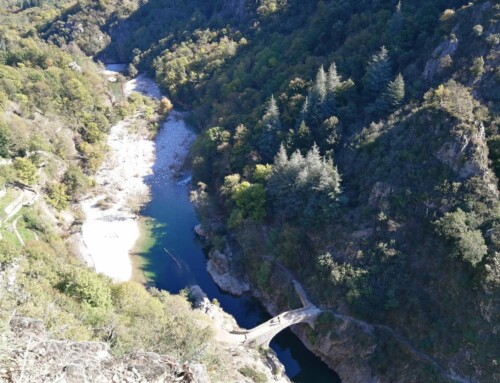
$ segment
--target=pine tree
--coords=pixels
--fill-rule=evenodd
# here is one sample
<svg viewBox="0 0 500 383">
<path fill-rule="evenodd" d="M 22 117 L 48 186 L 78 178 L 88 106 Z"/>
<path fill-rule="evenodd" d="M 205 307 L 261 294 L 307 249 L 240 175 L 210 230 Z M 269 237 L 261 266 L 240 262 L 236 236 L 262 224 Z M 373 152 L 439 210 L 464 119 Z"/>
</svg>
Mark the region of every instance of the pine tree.
<svg viewBox="0 0 500 383">
<path fill-rule="evenodd" d="M 336 93 L 341 83 L 341 78 L 337 72 L 336 64 L 333 61 L 330 66 L 327 74 L 326 87 L 326 95 L 325 100 L 322 107 L 322 116 L 323 120 L 330 117 L 334 115 L 336 110 Z"/>
<path fill-rule="evenodd" d="M 277 151 L 279 143 L 278 136 L 281 130 L 280 112 L 275 99 L 272 95 L 271 98 L 267 105 L 266 110 L 262 119 L 262 128 L 258 144 L 260 152 L 265 162 L 270 162 Z"/>
<path fill-rule="evenodd" d="M 309 96 L 306 96 L 304 103 L 300 112 L 299 118 L 297 121 L 297 129 L 301 123 L 307 121 L 309 121 L 310 117 L 310 105 Z"/>
<path fill-rule="evenodd" d="M 295 219 L 308 226 L 321 224 L 333 214 L 340 191 L 340 177 L 331 159 L 326 159 L 321 156 L 318 146 L 314 145 L 304 157 L 298 150 L 288 157 L 282 145 L 275 158 L 268 184 L 268 189 L 273 201 L 274 208 L 284 217 Z"/>
<path fill-rule="evenodd" d="M 397 3 L 396 9 L 393 15 L 388 24 L 389 34 L 390 32 L 391 38 L 392 37 L 397 40 L 401 40 L 401 32 L 403 27 L 404 21 L 404 17 L 402 13 L 401 7 L 402 7 L 401 1 L 399 1 L 398 5 Z"/>
<path fill-rule="evenodd" d="M 403 100 L 405 96 L 405 85 L 403 76 L 399 73 L 393 81 L 388 84 L 387 93 L 390 105 L 395 108 L 400 105 Z"/>
<path fill-rule="evenodd" d="M 323 66 L 321 66 L 318 71 L 313 89 L 313 92 L 316 97 L 316 102 L 321 103 L 325 100 L 327 92 L 327 76 Z"/>
<path fill-rule="evenodd" d="M 400 105 L 405 96 L 405 88 L 404 79 L 402 75 L 398 74 L 394 80 L 389 82 L 386 89 L 376 102 L 375 108 L 378 112 L 382 113 L 391 112 Z"/>
<path fill-rule="evenodd" d="M 337 89 L 341 82 L 341 76 L 338 74 L 337 69 L 335 62 L 332 62 L 329 68 L 327 75 L 327 93 L 334 93 Z"/>
<path fill-rule="evenodd" d="M 279 109 L 273 95 L 272 95 L 270 100 L 267 105 L 265 113 L 262 120 L 263 123 L 269 131 L 277 131 L 281 130 L 281 126 L 280 115 Z"/>
<path fill-rule="evenodd" d="M 306 125 L 305 121 L 302 121 L 297 132 L 295 136 L 294 144 L 295 148 L 297 148 L 300 150 L 306 150 L 310 147 L 313 142 L 313 140 L 310 129 Z"/>
<path fill-rule="evenodd" d="M 383 45 L 380 51 L 372 56 L 368 64 L 365 75 L 363 79 L 364 85 L 364 93 L 368 99 L 374 99 L 384 91 L 392 76 L 392 71 L 388 55 L 388 51 Z"/>
</svg>

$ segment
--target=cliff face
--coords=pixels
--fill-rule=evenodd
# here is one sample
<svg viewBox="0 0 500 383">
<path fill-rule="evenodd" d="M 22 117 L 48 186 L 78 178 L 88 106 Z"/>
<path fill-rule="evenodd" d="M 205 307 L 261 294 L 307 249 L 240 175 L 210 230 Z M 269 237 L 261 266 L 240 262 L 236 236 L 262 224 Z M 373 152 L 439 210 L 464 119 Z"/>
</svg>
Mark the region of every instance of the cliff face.
<svg viewBox="0 0 500 383">
<path fill-rule="evenodd" d="M 121 357 L 116 357 L 112 355 L 108 344 L 100 342 L 79 342 L 52 339 L 46 332 L 42 321 L 21 317 L 13 317 L 10 322 L 10 328 L 3 336 L 4 351 L 0 357 L 3 362 L 0 371 L 0 381 L 7 382 L 18 382 L 23 381 L 33 383 L 63 381 L 68 383 L 87 382 L 112 383 L 123 382 L 135 383 L 146 382 L 195 382 L 204 383 L 209 382 L 205 367 L 195 363 L 184 363 L 174 358 L 168 356 L 150 352 L 140 351 L 129 353 Z"/>
<path fill-rule="evenodd" d="M 94 382 L 99 383 L 167 383 L 174 382 L 197 383 L 207 383 L 211 381 L 205 365 L 193 362 L 186 362 L 171 356 L 139 350 L 120 356 L 113 355 L 108 343 L 100 342 L 83 342 L 55 339 L 50 336 L 41 320 L 14 316 L 0 335 L 0 382 L 21 382 L 40 383 L 60 381 L 70 383 Z M 238 328 L 234 319 L 219 308 L 212 304 L 198 287 L 192 287 L 191 293 L 199 310 L 206 314 L 217 330 L 219 357 L 226 359 L 228 365 L 216 367 L 227 372 L 217 378 L 217 382 L 247 381 L 249 374 L 269 382 L 282 383 L 290 382 L 284 373 L 284 368 L 272 351 L 264 352 L 228 343 L 224 338 L 224 332 Z"/>
</svg>

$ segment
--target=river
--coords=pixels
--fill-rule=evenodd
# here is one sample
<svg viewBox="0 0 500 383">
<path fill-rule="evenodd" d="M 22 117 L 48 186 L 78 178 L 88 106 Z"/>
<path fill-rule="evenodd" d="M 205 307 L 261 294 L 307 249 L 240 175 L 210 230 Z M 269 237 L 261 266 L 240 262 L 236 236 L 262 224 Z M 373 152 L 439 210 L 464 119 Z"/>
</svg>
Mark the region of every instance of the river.
<svg viewBox="0 0 500 383">
<path fill-rule="evenodd" d="M 168 161 L 164 162 L 164 158 L 172 158 L 179 146 L 174 141 L 187 137 L 185 133 L 187 128 L 183 120 L 178 119 L 178 114 L 174 113 L 163 125 L 156 138 L 157 148 L 157 161 L 153 169 L 153 174 L 145 179 L 151 189 L 151 201 L 141 210 L 141 215 L 153 223 L 150 233 L 155 242 L 141 254 L 143 260 L 142 269 L 155 287 L 175 293 L 190 285 L 196 284 L 200 286 L 210 299 L 216 298 L 224 310 L 234 316 L 240 326 L 244 328 L 251 328 L 271 318 L 260 303 L 249 295 L 235 297 L 221 291 L 211 278 L 206 269 L 207 260 L 200 241 L 193 232 L 193 228 L 198 222 L 194 208 L 189 199 L 189 187 L 184 184 L 175 182 L 169 176 Z M 339 377 L 318 358 L 310 352 L 289 329 L 281 333 L 272 341 L 271 346 L 285 367 L 288 376 L 294 383 L 340 383 Z"/>
</svg>

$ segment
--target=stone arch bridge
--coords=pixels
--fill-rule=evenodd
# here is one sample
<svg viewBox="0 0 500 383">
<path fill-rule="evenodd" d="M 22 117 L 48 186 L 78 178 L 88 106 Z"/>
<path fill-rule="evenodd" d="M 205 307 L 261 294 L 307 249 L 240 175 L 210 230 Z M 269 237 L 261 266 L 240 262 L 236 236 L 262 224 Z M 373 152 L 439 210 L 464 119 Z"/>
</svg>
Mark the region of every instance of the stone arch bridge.
<svg viewBox="0 0 500 383">
<path fill-rule="evenodd" d="M 252 329 L 246 330 L 243 329 L 234 331 L 229 334 L 232 342 L 245 345 L 257 347 L 269 347 L 269 343 L 278 333 L 292 325 L 300 323 L 308 323 L 313 327 L 314 321 L 319 314 L 323 311 L 311 303 L 302 287 L 297 281 L 293 280 L 294 287 L 303 305 L 301 308 L 284 312 L 261 324 Z"/>
</svg>

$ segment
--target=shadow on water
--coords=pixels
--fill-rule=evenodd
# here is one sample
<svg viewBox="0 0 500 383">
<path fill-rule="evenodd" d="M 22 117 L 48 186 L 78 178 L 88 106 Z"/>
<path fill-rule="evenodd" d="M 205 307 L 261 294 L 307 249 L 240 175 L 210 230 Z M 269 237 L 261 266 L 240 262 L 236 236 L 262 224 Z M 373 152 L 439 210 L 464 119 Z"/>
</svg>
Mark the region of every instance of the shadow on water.
<svg viewBox="0 0 500 383">
<path fill-rule="evenodd" d="M 151 231 L 155 242 L 142 256 L 145 260 L 142 266 L 144 272 L 150 277 L 151 285 L 175 293 L 190 285 L 197 284 L 203 289 L 210 299 L 217 299 L 224 310 L 234 316 L 241 327 L 251 328 L 271 318 L 261 304 L 254 298 L 248 295 L 236 297 L 223 293 L 213 281 L 206 270 L 206 255 L 203 251 L 203 244 L 195 235 L 193 227 L 198 223 L 194 208 L 189 199 L 187 187 L 171 181 L 155 182 L 155 174 L 148 180 L 151 187 L 151 201 L 142 209 L 142 215 L 154 222 Z M 271 345 L 286 368 L 288 376 L 296 383 L 340 383 L 339 377 L 318 358 L 308 351 L 294 334 L 289 330 L 281 333 L 273 341 Z"/>
</svg>

